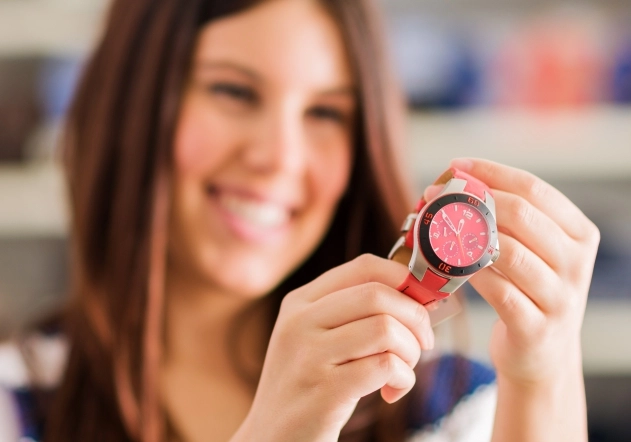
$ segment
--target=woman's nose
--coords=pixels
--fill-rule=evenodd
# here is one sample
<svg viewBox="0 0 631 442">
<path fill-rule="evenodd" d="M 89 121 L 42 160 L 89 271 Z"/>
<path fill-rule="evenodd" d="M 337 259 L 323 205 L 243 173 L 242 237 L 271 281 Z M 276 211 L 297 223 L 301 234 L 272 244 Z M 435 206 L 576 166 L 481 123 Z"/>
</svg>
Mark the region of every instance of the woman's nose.
<svg viewBox="0 0 631 442">
<path fill-rule="evenodd" d="M 253 129 L 249 141 L 244 148 L 242 159 L 245 166 L 259 173 L 283 173 L 296 175 L 302 173 L 306 163 L 307 143 L 302 117 L 300 112 L 289 109 L 280 112 L 271 113 L 261 120 Z"/>
</svg>

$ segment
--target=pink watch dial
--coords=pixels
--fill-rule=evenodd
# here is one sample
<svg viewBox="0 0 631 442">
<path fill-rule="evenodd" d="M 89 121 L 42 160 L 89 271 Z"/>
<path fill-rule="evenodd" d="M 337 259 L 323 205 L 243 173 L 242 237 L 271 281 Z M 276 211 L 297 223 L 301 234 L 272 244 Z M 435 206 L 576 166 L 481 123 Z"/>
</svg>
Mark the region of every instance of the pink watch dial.
<svg viewBox="0 0 631 442">
<path fill-rule="evenodd" d="M 468 267 L 483 257 L 489 243 L 489 227 L 483 214 L 476 208 L 469 204 L 458 202 L 445 205 L 434 215 L 429 228 L 429 241 L 432 249 L 440 260 L 450 265 L 458 267 Z"/>
</svg>

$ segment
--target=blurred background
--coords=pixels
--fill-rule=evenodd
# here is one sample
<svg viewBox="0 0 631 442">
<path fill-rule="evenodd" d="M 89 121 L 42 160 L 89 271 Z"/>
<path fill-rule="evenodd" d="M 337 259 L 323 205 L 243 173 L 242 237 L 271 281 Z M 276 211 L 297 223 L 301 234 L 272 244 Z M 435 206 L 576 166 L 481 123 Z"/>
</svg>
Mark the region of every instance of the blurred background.
<svg viewBox="0 0 631 442">
<path fill-rule="evenodd" d="M 388 32 L 397 71 L 405 87 L 409 104 L 408 142 L 411 168 L 419 194 L 455 156 L 479 156 L 523 168 L 540 176 L 568 195 L 600 228 L 602 237 L 583 328 L 584 367 L 587 390 L 591 441 L 631 441 L 631 309 L 631 0 L 449 0 L 379 0 L 387 15 Z M 58 131 L 83 62 L 98 37 L 107 0 L 0 0 L 0 339 L 61 303 L 68 280 L 67 249 L 68 220 L 63 180 L 55 156 Z M 466 334 L 470 345 L 466 350 L 479 359 L 488 360 L 488 339 L 496 314 L 471 288 L 466 290 L 469 314 L 464 319 L 464 329 L 444 328 L 442 334 Z"/>
</svg>

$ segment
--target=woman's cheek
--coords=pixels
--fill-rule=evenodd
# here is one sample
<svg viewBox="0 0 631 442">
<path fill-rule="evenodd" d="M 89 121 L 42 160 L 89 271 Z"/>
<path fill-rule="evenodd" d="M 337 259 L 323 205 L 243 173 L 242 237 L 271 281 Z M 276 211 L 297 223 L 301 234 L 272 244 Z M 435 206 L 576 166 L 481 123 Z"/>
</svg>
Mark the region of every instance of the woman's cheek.
<svg viewBox="0 0 631 442">
<path fill-rule="evenodd" d="M 350 177 L 351 161 L 351 148 L 346 141 L 340 141 L 330 146 L 324 158 L 318 162 L 321 166 L 318 175 L 318 181 L 321 188 L 326 190 L 326 197 L 332 204 L 336 204 L 347 188 Z"/>
<path fill-rule="evenodd" d="M 232 140 L 227 130 L 229 123 L 213 109 L 203 105 L 200 101 L 193 98 L 184 103 L 176 131 L 175 142 L 175 163 L 180 173 L 193 176 L 207 175 L 219 167 L 224 157 L 229 153 L 230 148 L 237 140 Z"/>
</svg>

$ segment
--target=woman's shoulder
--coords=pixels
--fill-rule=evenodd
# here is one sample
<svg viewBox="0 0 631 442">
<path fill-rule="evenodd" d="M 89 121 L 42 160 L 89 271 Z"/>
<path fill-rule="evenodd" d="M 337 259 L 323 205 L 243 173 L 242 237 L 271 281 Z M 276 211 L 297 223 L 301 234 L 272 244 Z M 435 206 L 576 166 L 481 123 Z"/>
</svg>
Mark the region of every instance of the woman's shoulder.
<svg viewBox="0 0 631 442">
<path fill-rule="evenodd" d="M 457 354 L 442 354 L 420 367 L 418 371 L 419 380 L 425 387 L 418 390 L 412 398 L 408 412 L 409 434 L 408 442 L 478 442 L 491 440 L 497 397 L 496 377 L 493 368 L 486 363 Z"/>
<path fill-rule="evenodd" d="M 13 340 L 0 343 L 0 441 L 23 440 L 37 440 L 39 426 L 35 412 L 37 396 L 54 388 L 60 381 L 65 364 L 67 353 L 67 343 L 61 335 L 46 335 L 37 333 L 29 336 L 19 343 Z"/>
</svg>

